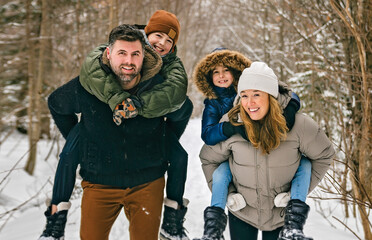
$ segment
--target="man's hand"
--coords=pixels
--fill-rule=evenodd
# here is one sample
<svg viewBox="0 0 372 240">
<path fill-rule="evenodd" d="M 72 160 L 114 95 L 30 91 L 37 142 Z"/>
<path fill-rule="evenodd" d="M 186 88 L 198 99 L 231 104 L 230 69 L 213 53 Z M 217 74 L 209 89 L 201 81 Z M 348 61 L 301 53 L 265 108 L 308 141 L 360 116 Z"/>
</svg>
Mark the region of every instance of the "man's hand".
<svg viewBox="0 0 372 240">
<path fill-rule="evenodd" d="M 119 127 L 120 123 L 121 125 L 122 119 L 127 119 L 136 117 L 138 115 L 138 111 L 136 108 L 134 103 L 131 98 L 127 98 L 127 99 L 122 102 L 122 103 L 117 105 L 113 113 L 113 120 Z"/>
</svg>

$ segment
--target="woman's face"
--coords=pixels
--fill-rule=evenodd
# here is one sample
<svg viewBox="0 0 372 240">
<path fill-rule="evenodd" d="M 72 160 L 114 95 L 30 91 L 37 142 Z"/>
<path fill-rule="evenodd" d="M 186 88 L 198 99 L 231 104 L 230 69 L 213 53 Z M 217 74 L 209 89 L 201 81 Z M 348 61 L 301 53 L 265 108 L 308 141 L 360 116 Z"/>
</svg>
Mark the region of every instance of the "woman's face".
<svg viewBox="0 0 372 240">
<path fill-rule="evenodd" d="M 248 114 L 252 120 L 260 120 L 264 118 L 268 112 L 269 110 L 269 95 L 268 93 L 257 90 L 245 90 L 240 92 L 241 99 L 241 103 L 244 109 Z"/>
<path fill-rule="evenodd" d="M 233 76 L 230 70 L 222 65 L 219 65 L 215 67 L 215 68 L 212 72 L 212 76 L 213 84 L 218 87 L 225 88 L 229 88 L 233 81 Z"/>
</svg>

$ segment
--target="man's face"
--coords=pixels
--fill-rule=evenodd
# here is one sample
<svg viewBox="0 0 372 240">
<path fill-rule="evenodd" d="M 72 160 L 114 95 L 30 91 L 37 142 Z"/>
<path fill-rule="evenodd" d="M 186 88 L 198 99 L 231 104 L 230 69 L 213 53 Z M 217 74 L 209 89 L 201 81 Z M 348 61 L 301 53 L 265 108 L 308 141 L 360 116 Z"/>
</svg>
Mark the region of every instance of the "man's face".
<svg viewBox="0 0 372 240">
<path fill-rule="evenodd" d="M 109 60 L 111 67 L 113 71 L 118 77 L 120 81 L 122 87 L 126 90 L 130 89 L 137 85 L 140 76 L 139 76 L 143 63 L 144 55 L 142 46 L 139 40 L 132 42 L 121 40 L 116 40 L 112 47 L 107 47 L 107 56 Z"/>
</svg>

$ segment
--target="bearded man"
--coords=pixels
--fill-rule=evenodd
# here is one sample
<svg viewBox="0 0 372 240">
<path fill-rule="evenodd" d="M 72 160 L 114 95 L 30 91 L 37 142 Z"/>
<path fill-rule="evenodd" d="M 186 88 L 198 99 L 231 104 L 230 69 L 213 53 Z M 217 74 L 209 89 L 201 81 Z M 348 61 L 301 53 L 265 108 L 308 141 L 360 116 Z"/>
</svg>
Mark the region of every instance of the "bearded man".
<svg viewBox="0 0 372 240">
<path fill-rule="evenodd" d="M 78 76 L 54 91 L 48 98 L 49 109 L 57 126 L 65 138 L 76 125 L 79 129 L 79 142 L 80 174 L 83 179 L 82 183 L 83 193 L 81 208 L 81 222 L 80 237 L 84 240 L 103 240 L 108 238 L 112 226 L 123 207 L 129 222 L 130 239 L 157 240 L 161 216 L 165 181 L 164 176 L 167 169 L 166 144 L 166 126 L 164 117 L 145 118 L 139 115 L 134 118 L 126 119 L 119 125 L 115 124 L 112 117 L 112 111 L 109 106 L 83 88 Z M 112 30 L 109 36 L 109 45 L 100 57 L 99 66 L 91 65 L 92 70 L 102 68 L 108 72 L 112 71 L 116 76 L 122 88 L 134 96 L 164 81 L 158 73 L 161 67 L 161 58 L 150 48 L 146 46 L 143 35 L 139 30 L 128 25 L 120 25 Z M 123 108 L 131 108 L 130 103 Z"/>
</svg>

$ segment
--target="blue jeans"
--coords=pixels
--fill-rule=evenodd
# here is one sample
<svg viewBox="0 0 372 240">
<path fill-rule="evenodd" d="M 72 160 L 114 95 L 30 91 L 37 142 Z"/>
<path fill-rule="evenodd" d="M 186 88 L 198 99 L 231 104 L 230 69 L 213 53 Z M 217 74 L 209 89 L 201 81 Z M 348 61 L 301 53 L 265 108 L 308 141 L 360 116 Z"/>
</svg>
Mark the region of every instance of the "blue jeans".
<svg viewBox="0 0 372 240">
<path fill-rule="evenodd" d="M 228 161 L 224 161 L 226 162 L 221 163 L 218 168 L 214 171 L 213 175 L 212 190 L 212 195 L 211 206 L 215 206 L 224 209 L 226 205 L 228 192 L 228 186 L 232 179 L 232 175 L 230 169 Z M 298 199 L 304 202 L 306 201 L 307 196 L 310 184 L 311 176 L 311 163 L 309 159 L 303 155 L 302 155 L 299 166 L 292 181 L 291 190 L 291 199 Z"/>
<path fill-rule="evenodd" d="M 309 159 L 303 155 L 302 155 L 299 166 L 292 181 L 291 190 L 291 199 L 298 199 L 304 202 L 306 201 L 307 196 L 310 184 L 311 176 L 311 171 L 312 167 L 311 163 Z"/>
<path fill-rule="evenodd" d="M 227 200 L 228 191 L 228 187 L 232 179 L 232 176 L 231 171 L 229 165 L 229 161 L 226 161 L 221 163 L 217 169 L 213 172 L 212 193 L 211 206 L 219 207 L 223 209 L 225 209 L 226 204 Z"/>
</svg>

